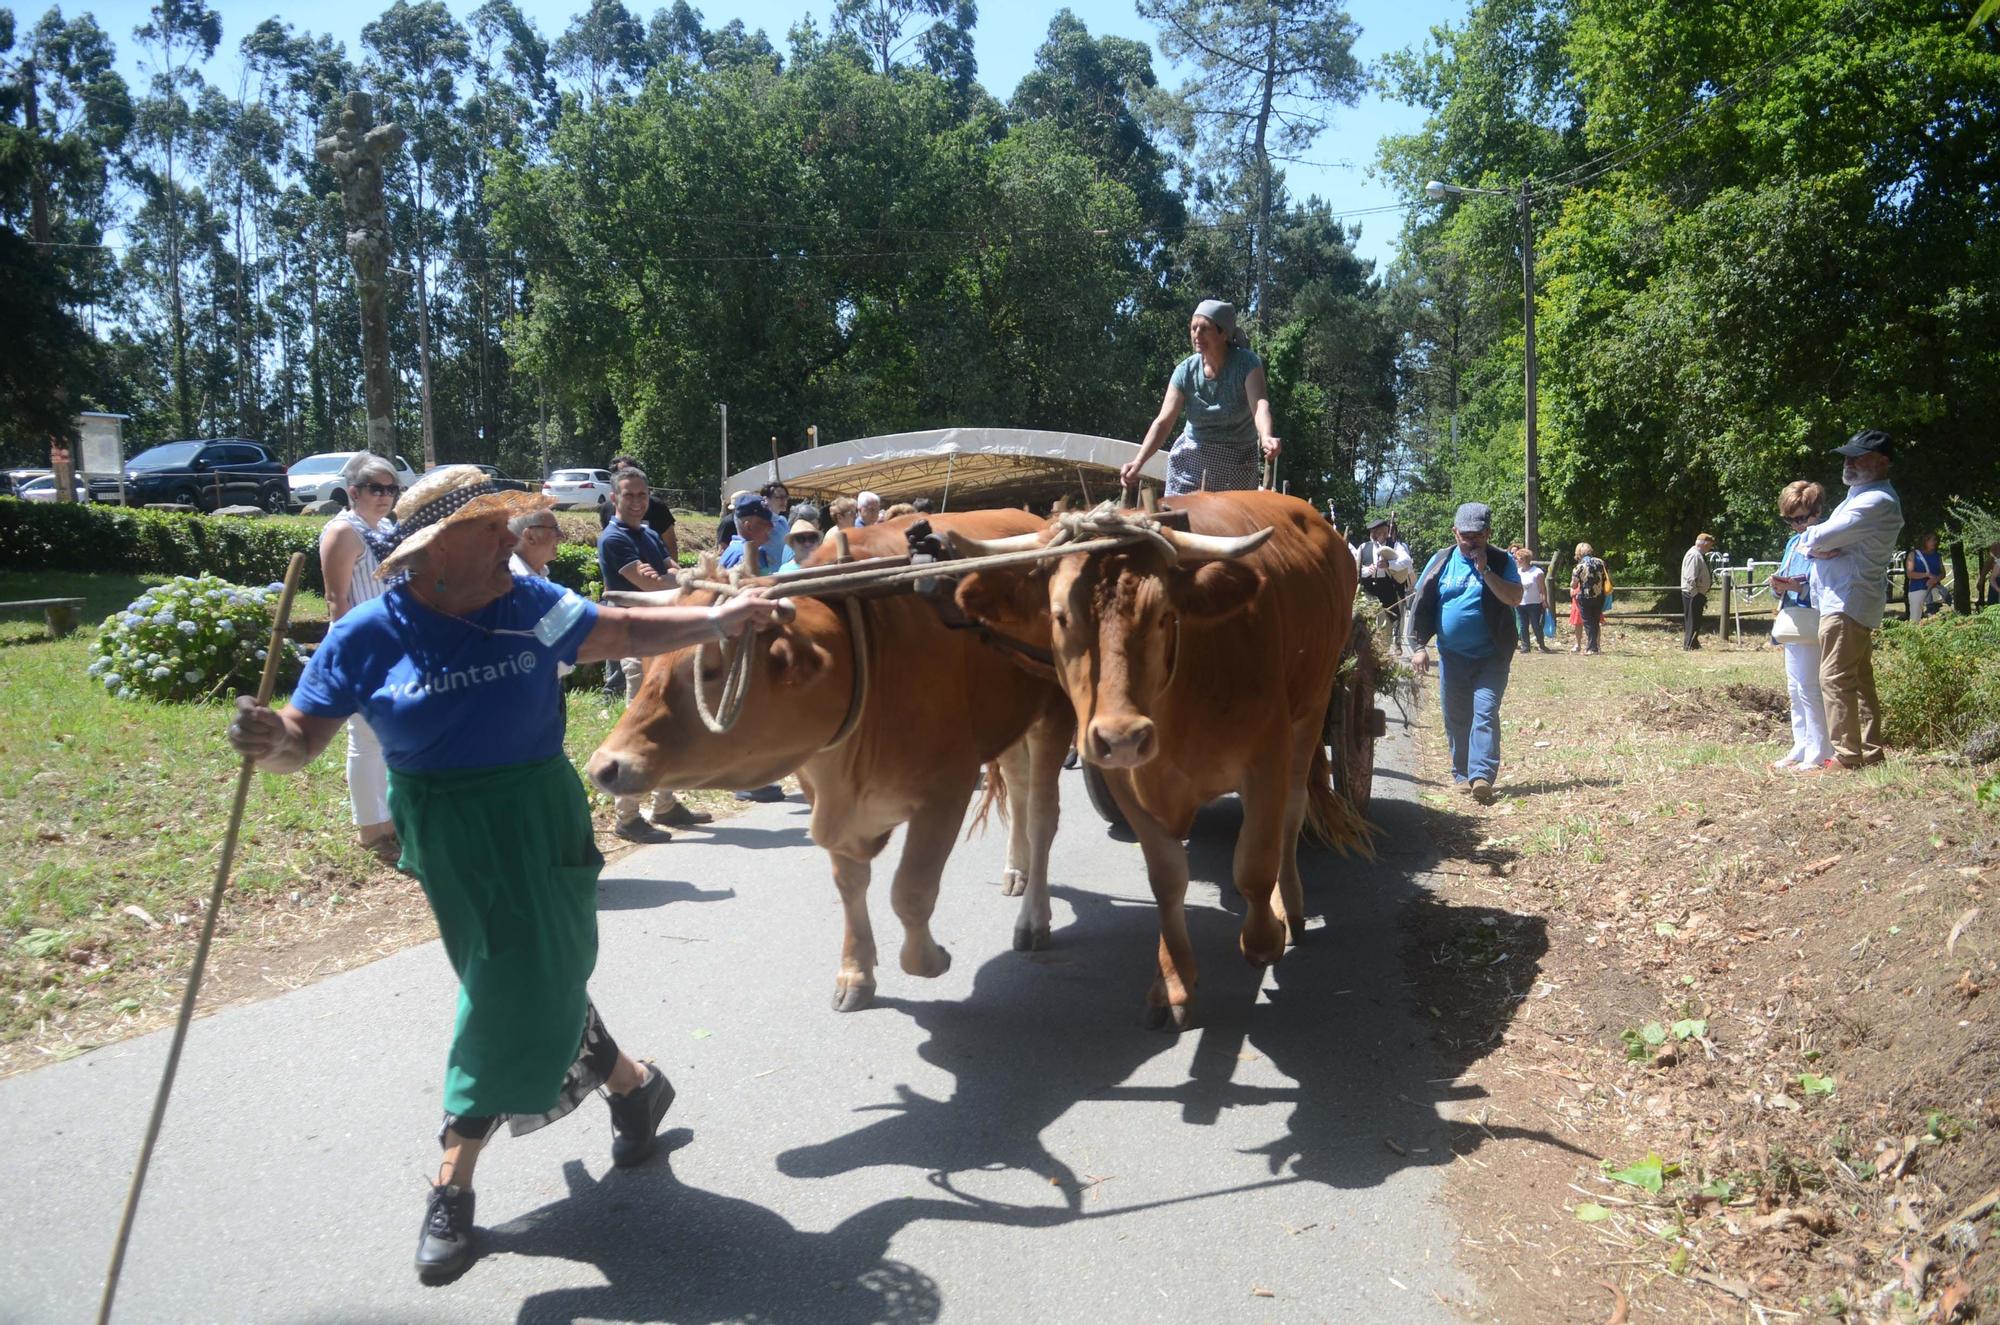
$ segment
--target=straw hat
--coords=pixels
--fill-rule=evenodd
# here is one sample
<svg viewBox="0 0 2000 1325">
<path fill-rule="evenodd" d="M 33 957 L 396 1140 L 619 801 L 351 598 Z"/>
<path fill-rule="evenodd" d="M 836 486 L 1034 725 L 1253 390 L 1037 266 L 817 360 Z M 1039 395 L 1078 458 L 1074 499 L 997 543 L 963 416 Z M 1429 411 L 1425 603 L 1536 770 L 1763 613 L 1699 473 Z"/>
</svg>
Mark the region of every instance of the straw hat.
<svg viewBox="0 0 2000 1325">
<path fill-rule="evenodd" d="M 545 495 L 500 489 L 475 465 L 444 466 L 423 476 L 402 495 L 393 512 L 398 524 L 396 548 L 378 564 L 377 578 L 387 578 L 408 570 L 411 563 L 448 524 L 500 512 L 510 517 L 553 507 L 554 499 Z"/>
<path fill-rule="evenodd" d="M 821 531 L 816 523 L 807 519 L 800 519 L 792 522 L 784 540 L 790 542 L 802 534 L 810 533 L 816 537 L 820 535 Z"/>
</svg>

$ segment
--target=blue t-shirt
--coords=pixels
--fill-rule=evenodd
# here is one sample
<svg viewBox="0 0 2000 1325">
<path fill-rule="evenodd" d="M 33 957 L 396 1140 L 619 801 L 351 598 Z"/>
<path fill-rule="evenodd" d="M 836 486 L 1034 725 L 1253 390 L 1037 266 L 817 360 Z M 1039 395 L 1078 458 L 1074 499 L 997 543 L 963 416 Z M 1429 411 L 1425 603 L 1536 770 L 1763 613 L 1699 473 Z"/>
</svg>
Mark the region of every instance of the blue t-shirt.
<svg viewBox="0 0 2000 1325">
<path fill-rule="evenodd" d="M 759 545 L 760 556 L 759 563 L 753 569 L 753 573 L 761 575 L 775 574 L 781 569 L 790 551 L 782 536 L 774 530 L 773 534 Z M 745 563 L 748 557 L 749 545 L 740 534 L 731 540 L 720 559 L 719 566 L 725 570 Z"/>
<path fill-rule="evenodd" d="M 1483 549 L 1479 554 L 1480 562 L 1469 561 L 1463 552 L 1455 548 L 1449 553 L 1439 575 L 1440 614 L 1438 637 L 1440 649 L 1468 657 L 1481 658 L 1492 655 L 1494 647 L 1482 605 L 1485 592 L 1481 564 L 1487 555 Z M 1520 583 L 1519 570 L 1512 557 L 1505 557 L 1502 573 L 1510 581 Z"/>
<path fill-rule="evenodd" d="M 622 567 L 636 560 L 664 576 L 667 572 L 667 560 L 664 544 L 658 534 L 644 524 L 634 527 L 614 518 L 603 530 L 598 543 L 601 577 L 606 588 L 642 591 L 652 587 L 631 582 L 629 578 L 618 573 Z"/>
<path fill-rule="evenodd" d="M 334 719 L 360 714 L 379 739 L 391 769 L 419 772 L 495 767 L 550 758 L 563 752 L 564 714 L 557 663 L 572 663 L 599 615 L 596 606 L 546 579 L 516 577 L 511 592 L 461 621 L 423 606 L 404 583 L 357 607 L 336 622 L 310 660 L 290 702 L 299 712 Z"/>
</svg>

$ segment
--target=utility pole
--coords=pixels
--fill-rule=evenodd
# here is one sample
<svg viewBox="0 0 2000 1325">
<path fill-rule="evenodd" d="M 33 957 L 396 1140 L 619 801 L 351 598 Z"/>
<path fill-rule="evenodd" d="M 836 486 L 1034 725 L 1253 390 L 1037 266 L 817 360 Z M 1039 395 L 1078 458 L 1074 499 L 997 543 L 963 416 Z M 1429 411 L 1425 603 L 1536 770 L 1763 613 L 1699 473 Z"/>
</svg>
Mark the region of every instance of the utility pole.
<svg viewBox="0 0 2000 1325">
<path fill-rule="evenodd" d="M 1524 541 L 1531 549 L 1538 550 L 1539 467 L 1536 390 L 1537 360 L 1535 337 L 1534 238 L 1532 220 L 1533 195 L 1530 182 L 1524 181 L 1517 192 L 1452 185 L 1434 179 L 1426 184 L 1426 196 L 1441 201 L 1447 197 L 1468 195 L 1509 198 L 1515 202 L 1522 235 L 1522 257 L 1524 312 L 1525 460 Z M 1456 416 L 1454 411 L 1453 422 L 1455 434 Z"/>
<path fill-rule="evenodd" d="M 1530 185 L 1525 180 L 1520 189 L 1518 209 L 1522 233 L 1522 257 L 1524 302 L 1525 466 L 1525 498 L 1524 541 L 1534 556 L 1539 554 L 1538 529 L 1539 490 L 1535 273 L 1534 268 L 1534 236 Z"/>
<path fill-rule="evenodd" d="M 718 512 L 725 513 L 722 509 L 727 500 L 726 485 L 729 473 L 728 456 L 728 404 L 718 403 L 720 414 L 720 465 L 718 479 Z"/>
<path fill-rule="evenodd" d="M 387 314 L 387 281 L 390 246 L 383 188 L 383 165 L 404 143 L 404 130 L 392 123 L 376 125 L 372 121 L 372 98 L 364 92 L 349 92 L 336 131 L 318 141 L 315 154 L 339 179 L 347 230 L 346 247 L 355 269 L 359 294 L 368 449 L 386 459 L 394 459 L 393 382 Z"/>
</svg>

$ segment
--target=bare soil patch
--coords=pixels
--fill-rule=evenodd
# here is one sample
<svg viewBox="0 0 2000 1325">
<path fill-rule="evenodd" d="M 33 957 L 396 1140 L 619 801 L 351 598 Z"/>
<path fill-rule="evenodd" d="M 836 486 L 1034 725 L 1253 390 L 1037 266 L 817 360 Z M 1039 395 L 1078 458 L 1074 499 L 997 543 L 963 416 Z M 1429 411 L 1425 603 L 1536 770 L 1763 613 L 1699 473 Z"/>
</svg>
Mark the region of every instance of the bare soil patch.
<svg viewBox="0 0 2000 1325">
<path fill-rule="evenodd" d="M 1409 925 L 1410 958 L 1440 1051 L 1462 1073 L 1457 1129 L 1467 1142 L 1447 1195 L 1466 1233 L 1461 1261 L 1482 1285 L 1482 1320 L 1609 1321 L 1622 1301 L 1630 1319 L 1744 1321 L 1811 1319 L 1894 1322 L 2000 1319 L 2000 1021 L 2000 813 L 1974 803 L 1968 770 L 1906 754 L 1862 775 L 1785 775 L 1767 767 L 1790 741 L 1778 654 L 1760 648 L 1682 655 L 1670 636 L 1626 629 L 1600 659 L 1559 655 L 1518 660 L 1503 710 L 1505 755 L 1499 801 L 1483 808 L 1451 792 L 1434 695 L 1423 696 L 1425 795 L 1442 861 Z"/>
</svg>

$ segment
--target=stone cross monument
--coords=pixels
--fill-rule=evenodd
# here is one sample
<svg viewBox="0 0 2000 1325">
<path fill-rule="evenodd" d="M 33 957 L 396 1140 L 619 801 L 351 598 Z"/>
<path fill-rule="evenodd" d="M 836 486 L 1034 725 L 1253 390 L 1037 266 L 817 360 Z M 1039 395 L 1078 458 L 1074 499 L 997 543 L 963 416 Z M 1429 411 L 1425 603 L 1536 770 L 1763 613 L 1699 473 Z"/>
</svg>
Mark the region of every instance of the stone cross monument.
<svg viewBox="0 0 2000 1325">
<path fill-rule="evenodd" d="M 389 459 L 395 455 L 393 427 L 393 376 L 390 354 L 387 304 L 390 245 L 383 185 L 384 166 L 403 144 L 405 133 L 398 124 L 372 124 L 372 97 L 364 92 L 348 93 L 337 130 L 317 142 L 316 155 L 339 179 L 347 228 L 346 247 L 355 268 L 360 304 L 368 449 Z"/>
</svg>

